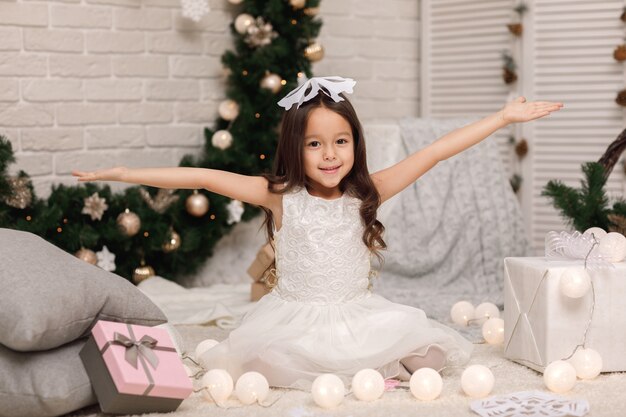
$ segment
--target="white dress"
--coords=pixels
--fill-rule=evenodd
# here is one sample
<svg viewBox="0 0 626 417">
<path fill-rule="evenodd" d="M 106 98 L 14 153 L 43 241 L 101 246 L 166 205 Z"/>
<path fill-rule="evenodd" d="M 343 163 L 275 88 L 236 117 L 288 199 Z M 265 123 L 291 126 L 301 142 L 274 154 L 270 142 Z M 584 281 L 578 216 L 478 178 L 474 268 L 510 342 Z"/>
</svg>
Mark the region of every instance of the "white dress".
<svg viewBox="0 0 626 417">
<path fill-rule="evenodd" d="M 313 196 L 303 187 L 283 196 L 282 228 L 275 233 L 277 285 L 244 316 L 239 327 L 232 331 L 227 339 L 205 353 L 201 359 L 208 368 L 225 368 L 235 380 L 244 372 L 255 371 L 262 373 L 271 386 L 309 390 L 314 379 L 321 374 L 332 373 L 340 377 L 348 387 L 353 375 L 363 368 L 377 369 L 386 379 L 400 375 L 400 359 L 424 350 L 433 343 L 445 349 L 447 365 L 459 365 L 468 361 L 473 345 L 453 330 L 427 318 L 422 310 L 392 302 L 371 292 L 369 288 L 370 252 L 362 240 L 364 227 L 359 214 L 360 200 L 345 194 L 334 201 Z"/>
</svg>

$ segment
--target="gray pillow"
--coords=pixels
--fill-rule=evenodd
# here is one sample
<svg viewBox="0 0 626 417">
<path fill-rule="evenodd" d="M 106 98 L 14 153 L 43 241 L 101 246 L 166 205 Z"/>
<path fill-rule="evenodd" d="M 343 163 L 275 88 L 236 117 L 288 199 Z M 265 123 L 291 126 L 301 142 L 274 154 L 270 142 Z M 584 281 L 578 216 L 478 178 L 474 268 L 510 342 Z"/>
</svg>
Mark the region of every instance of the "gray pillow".
<svg viewBox="0 0 626 417">
<path fill-rule="evenodd" d="M 167 322 L 166 317 L 157 306 L 128 280 L 83 261 L 47 242 L 35 234 L 0 228 L 0 343 L 16 351 L 33 351 L 50 349 L 67 343 L 87 334 L 95 322 L 100 319 L 152 326 Z"/>
<path fill-rule="evenodd" d="M 4 347 L 0 346 L 0 417 L 38 417 L 56 416 L 70 412 L 97 402 L 93 393 L 90 381 L 79 357 L 79 352 L 85 343 L 86 339 L 81 339 L 66 345 L 52 350 L 30 353 L 16 352 Z"/>
</svg>

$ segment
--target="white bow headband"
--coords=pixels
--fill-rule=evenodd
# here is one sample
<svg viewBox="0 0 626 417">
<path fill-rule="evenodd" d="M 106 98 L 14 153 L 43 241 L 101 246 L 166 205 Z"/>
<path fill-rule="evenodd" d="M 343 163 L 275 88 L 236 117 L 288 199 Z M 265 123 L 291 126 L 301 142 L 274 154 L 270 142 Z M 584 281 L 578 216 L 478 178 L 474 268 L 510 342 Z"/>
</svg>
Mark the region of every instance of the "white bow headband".
<svg viewBox="0 0 626 417">
<path fill-rule="evenodd" d="M 356 83 L 353 79 L 336 76 L 328 77 L 313 77 L 300 86 L 294 89 L 278 102 L 278 105 L 288 110 L 296 103 L 298 108 L 305 102 L 315 97 L 320 90 L 336 102 L 345 100 L 338 95 L 343 92 L 348 93 L 353 93 L 353 88 Z M 311 89 L 309 93 L 305 94 L 310 85 Z"/>
</svg>

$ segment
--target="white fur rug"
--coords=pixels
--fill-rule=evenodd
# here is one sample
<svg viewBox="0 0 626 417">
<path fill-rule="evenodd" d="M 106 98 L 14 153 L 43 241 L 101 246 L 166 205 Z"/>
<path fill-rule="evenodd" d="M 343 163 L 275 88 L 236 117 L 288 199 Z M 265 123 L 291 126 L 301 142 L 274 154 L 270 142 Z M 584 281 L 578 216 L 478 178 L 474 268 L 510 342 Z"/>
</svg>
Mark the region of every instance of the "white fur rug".
<svg viewBox="0 0 626 417">
<path fill-rule="evenodd" d="M 355 417 L 359 416 L 380 417 L 419 415 L 434 417 L 443 416 L 478 416 L 470 410 L 471 399 L 463 394 L 460 387 L 460 376 L 463 369 L 452 369 L 445 372 L 443 392 L 439 398 L 430 402 L 417 401 L 406 389 L 385 392 L 380 400 L 369 403 L 362 402 L 349 394 L 340 406 L 331 410 L 322 409 L 313 402 L 310 393 L 298 391 L 280 390 L 272 390 L 268 402 L 277 401 L 267 408 L 257 405 L 243 406 L 233 394 L 226 404 L 227 410 L 206 401 L 200 393 L 195 393 L 181 404 L 177 411 L 169 414 L 149 414 L 145 416 L 191 417 L 238 416 L 324 417 L 336 416 Z M 545 390 L 540 374 L 523 366 L 510 362 L 502 357 L 502 348 L 485 345 L 477 345 L 470 364 L 483 364 L 491 369 L 495 377 L 495 386 L 492 395 L 503 395 L 520 391 Z M 626 403 L 626 373 L 603 374 L 593 381 L 578 381 L 573 390 L 563 396 L 567 398 L 585 399 L 589 402 L 591 409 L 589 416 L 604 417 L 623 416 Z M 200 341 L 208 338 L 223 340 L 229 332 L 214 326 L 178 325 L 184 349 L 191 353 Z M 99 417 L 105 416 L 94 406 L 66 416 Z M 201 388 L 197 381 L 196 388 Z"/>
</svg>

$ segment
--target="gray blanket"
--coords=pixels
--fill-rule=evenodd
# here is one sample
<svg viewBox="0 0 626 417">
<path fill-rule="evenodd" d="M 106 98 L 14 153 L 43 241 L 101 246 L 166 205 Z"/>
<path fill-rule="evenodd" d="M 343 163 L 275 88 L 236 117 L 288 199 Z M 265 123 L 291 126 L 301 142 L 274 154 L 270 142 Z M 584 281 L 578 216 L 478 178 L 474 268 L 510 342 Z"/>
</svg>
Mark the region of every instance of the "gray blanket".
<svg viewBox="0 0 626 417">
<path fill-rule="evenodd" d="M 389 202 L 393 205 L 385 221 L 388 250 L 384 252 L 385 263 L 374 286 L 380 294 L 396 301 L 422 308 L 428 315 L 444 322 L 449 321 L 449 311 L 454 302 L 464 299 L 477 303 L 488 301 L 501 305 L 503 300 L 503 258 L 507 256 L 525 256 L 529 251 L 520 208 L 504 170 L 495 140 L 490 138 L 448 160 L 441 162 Z M 424 147 L 445 134 L 472 121 L 468 119 L 406 119 L 401 122 L 401 133 L 403 145 L 401 159 Z"/>
</svg>

